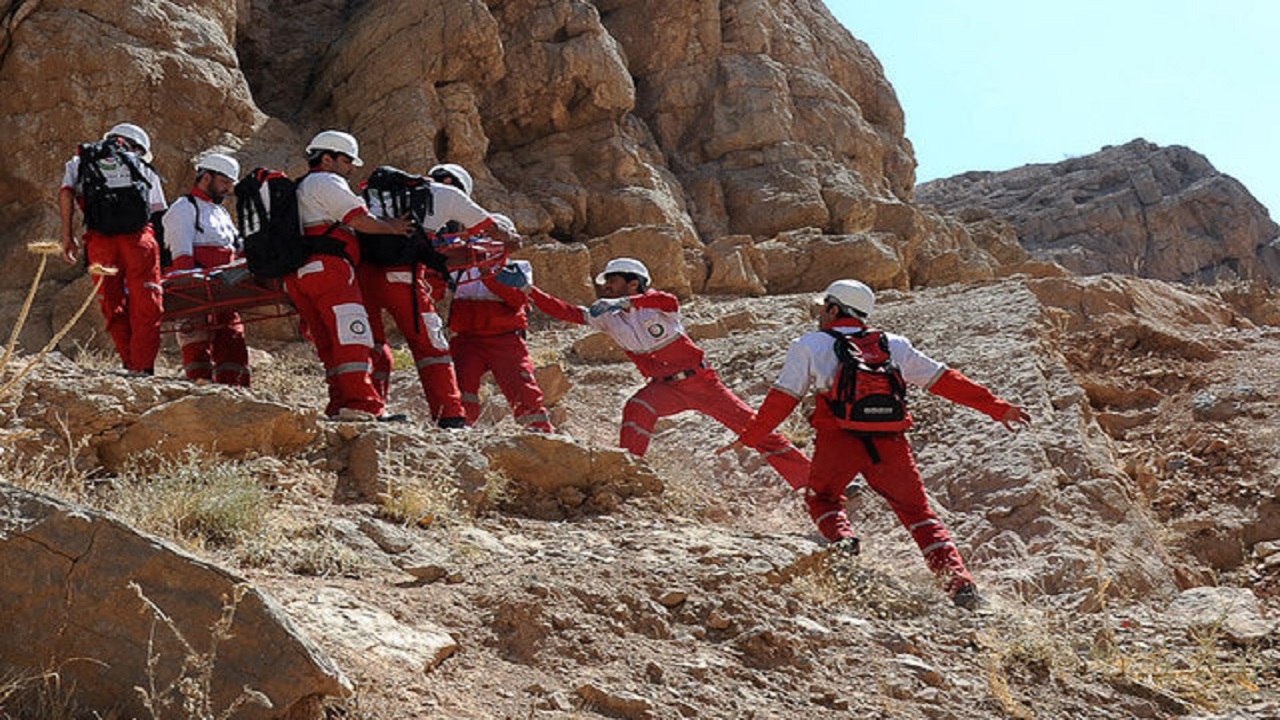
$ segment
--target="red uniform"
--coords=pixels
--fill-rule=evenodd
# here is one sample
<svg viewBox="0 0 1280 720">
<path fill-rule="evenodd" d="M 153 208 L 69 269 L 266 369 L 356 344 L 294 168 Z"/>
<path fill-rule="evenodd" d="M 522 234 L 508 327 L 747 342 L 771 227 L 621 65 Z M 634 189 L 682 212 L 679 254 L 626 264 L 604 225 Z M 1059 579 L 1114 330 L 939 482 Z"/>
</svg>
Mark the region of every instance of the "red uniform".
<svg viewBox="0 0 1280 720">
<path fill-rule="evenodd" d="M 669 293 L 652 290 L 627 298 L 629 310 L 592 317 L 587 308 L 569 304 L 534 287 L 530 295 L 539 309 L 556 318 L 569 322 L 589 325 L 607 333 L 621 346 L 649 383 L 629 399 L 624 407 L 620 437 L 621 446 L 637 456 L 644 456 L 658 419 L 688 410 L 696 410 L 715 419 L 735 433 L 742 433 L 754 415 L 750 407 L 723 385 L 717 373 L 706 364 L 704 352 L 689 339 L 682 325 L 677 297 Z M 808 482 L 810 461 L 781 435 L 769 431 L 747 444 L 765 455 L 767 460 L 792 487 L 801 488 Z"/>
<path fill-rule="evenodd" d="M 373 324 L 375 349 L 373 355 L 375 386 L 386 400 L 393 363 L 381 317 L 382 310 L 388 311 L 408 343 L 433 418 L 444 423 L 464 423 L 465 412 L 443 321 L 435 309 L 435 302 L 443 297 L 445 288 L 442 279 L 430 278 L 422 265 L 386 267 L 367 264 L 360 267 L 359 281 Z M 482 232 L 494 223 L 491 216 L 458 188 L 433 183 L 431 212 L 419 220 L 424 227 L 435 228 L 453 220 L 474 233 Z M 375 205 L 372 209 L 377 215 L 385 215 L 387 211 Z"/>
<path fill-rule="evenodd" d="M 97 297 L 109 333 L 125 368 L 130 371 L 152 373 L 160 345 L 160 321 L 163 310 L 163 297 L 160 279 L 159 248 L 151 225 L 135 233 L 116 235 L 107 235 L 88 229 L 83 236 L 86 256 L 89 263 L 117 269 L 119 274 L 102 276 Z M 149 184 L 148 202 L 153 213 L 164 210 L 166 205 L 160 179 L 148 165 L 141 164 L 143 174 Z M 77 155 L 66 163 L 61 188 L 73 191 L 78 203 L 83 204 L 78 182 L 80 159 Z"/>
<path fill-rule="evenodd" d="M 174 271 L 216 267 L 235 261 L 238 232 L 229 212 L 198 189 L 193 189 L 192 193 L 177 200 L 164 216 L 165 240 L 172 254 Z M 218 383 L 248 387 L 251 381 L 243 325 L 235 311 L 223 311 L 209 316 L 199 323 L 185 322 L 180 324 L 177 335 L 182 354 L 185 376 L 192 380 L 212 380 Z"/>
<path fill-rule="evenodd" d="M 371 353 L 373 342 L 369 316 L 356 277 L 355 265 L 359 260 L 359 247 L 354 233 L 345 223 L 368 211 L 362 199 L 352 193 L 344 178 L 331 172 L 312 172 L 299 181 L 297 194 L 300 221 L 307 236 L 330 236 L 343 242 L 346 257 L 328 254 L 312 254 L 301 268 L 285 277 L 285 288 L 298 311 L 304 335 L 313 343 L 325 368 L 329 394 L 326 414 L 332 417 L 345 407 L 382 416 L 385 405 L 371 380 Z"/>
<path fill-rule="evenodd" d="M 374 386 L 385 402 L 388 396 L 393 359 L 382 317 L 383 310 L 389 313 L 404 336 L 415 362 L 415 367 L 433 419 L 463 418 L 464 412 L 443 321 L 435 309 L 434 300 L 442 297 L 444 282 L 428 273 L 424 266 L 383 267 L 365 263 L 358 268 L 358 279 L 372 325 L 374 347 L 372 357 Z"/>
<path fill-rule="evenodd" d="M 910 446 L 903 432 L 861 436 L 837 427 L 827 403 L 819 401 L 810 420 L 816 432 L 813 466 L 806 498 L 809 512 L 824 537 L 831 542 L 856 537 L 843 506 L 844 489 L 860 473 L 871 488 L 885 499 L 919 547 L 929 568 L 942 580 L 949 594 L 974 583 L 947 529 L 932 510 Z M 821 332 L 812 332 L 792 344 L 779 377 L 752 422 L 740 438 L 749 445 L 776 427 L 812 388 L 816 394 L 826 393 L 832 386 L 838 366 L 833 337 Z M 886 333 L 891 357 L 907 382 L 985 413 L 997 420 L 1012 406 L 960 373 L 918 352 L 904 337 Z M 841 318 L 832 327 L 847 334 L 863 326 L 859 320 Z"/>
<path fill-rule="evenodd" d="M 480 270 L 474 268 L 458 274 L 456 288 L 450 310 L 450 328 L 453 334 L 451 346 L 468 426 L 474 424 L 480 411 L 479 390 L 483 375 L 491 371 L 498 386 L 511 407 L 517 422 L 526 428 L 543 432 L 555 432 L 543 403 L 543 394 L 535 379 L 534 368 L 526 342 L 528 296 L 523 291 L 500 283 L 490 274 L 482 276 Z M 531 268 L 525 262 L 525 273 L 531 276 Z"/>
</svg>

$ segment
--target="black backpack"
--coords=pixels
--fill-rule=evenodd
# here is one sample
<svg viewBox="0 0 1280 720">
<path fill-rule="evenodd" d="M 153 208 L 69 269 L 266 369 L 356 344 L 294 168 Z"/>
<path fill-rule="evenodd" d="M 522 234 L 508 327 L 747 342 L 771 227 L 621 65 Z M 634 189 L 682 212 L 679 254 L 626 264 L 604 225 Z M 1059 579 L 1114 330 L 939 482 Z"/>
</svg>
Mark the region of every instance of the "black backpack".
<svg viewBox="0 0 1280 720">
<path fill-rule="evenodd" d="M 900 370 L 891 358 L 887 337 L 880 330 L 868 329 L 848 334 L 826 328 L 825 333 L 833 338 L 835 352 L 839 363 L 832 387 L 822 398 L 827 403 L 839 427 L 858 433 L 890 433 L 905 432 L 912 424 L 912 419 L 907 409 L 907 387 Z"/>
<path fill-rule="evenodd" d="M 327 234 L 341 224 L 334 222 L 323 235 L 304 237 L 298 213 L 297 188 L 306 176 L 295 182 L 282 171 L 265 168 L 256 168 L 237 183 L 235 189 L 237 217 L 247 269 L 256 276 L 264 278 L 280 278 L 295 271 L 307 262 L 310 255 L 324 254 L 342 257 L 350 261 L 342 241 Z"/>
<path fill-rule="evenodd" d="M 408 216 L 416 228 L 410 236 L 358 233 L 362 262 L 387 267 L 405 266 L 420 263 L 430 266 L 443 265 L 444 257 L 433 249 L 421 226 L 426 218 L 433 213 L 434 201 L 430 179 L 388 166 L 379 166 L 370 176 L 363 187 L 363 195 L 371 210 L 377 207 L 377 214 L 386 217 Z"/>
<path fill-rule="evenodd" d="M 136 233 L 144 229 L 151 219 L 149 197 L 151 186 L 142 169 L 142 160 L 127 150 L 122 139 L 112 138 L 98 142 L 80 144 L 78 152 L 80 160 L 76 184 L 83 200 L 85 225 L 91 230 L 107 235 L 120 235 Z"/>
</svg>

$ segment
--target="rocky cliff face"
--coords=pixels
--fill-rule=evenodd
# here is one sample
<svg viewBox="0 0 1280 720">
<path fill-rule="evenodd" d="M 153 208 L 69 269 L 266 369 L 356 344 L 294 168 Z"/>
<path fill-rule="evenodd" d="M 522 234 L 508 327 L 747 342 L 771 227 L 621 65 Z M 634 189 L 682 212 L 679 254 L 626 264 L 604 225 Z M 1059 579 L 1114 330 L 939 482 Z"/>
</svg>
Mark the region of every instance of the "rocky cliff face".
<svg viewBox="0 0 1280 720">
<path fill-rule="evenodd" d="M 1004 172 L 973 172 L 922 184 L 917 189 L 917 200 L 947 211 L 976 215 L 991 214 L 1012 222 L 1023 246 L 1036 258 L 1057 263 L 1081 275 L 1116 272 L 1187 283 L 1242 279 L 1273 284 L 1280 276 L 1280 230 L 1267 211 L 1238 181 L 1217 171 L 1204 157 L 1182 146 L 1161 147 L 1140 139 L 1056 164 L 1030 165 Z"/>
<path fill-rule="evenodd" d="M 910 204 L 915 162 L 894 92 L 869 48 L 848 34 L 817 0 L 696 2 L 477 0 L 359 2 L 336 0 L 205 2 L 142 0 L 124 5 L 106 0 L 9 0 L 0 7 L 0 127 L 11 140 L 11 161 L 0 169 L 0 227 L 9 231 L 0 246 L 15 270 L 0 292 L 15 307 L 31 267 L 20 245 L 56 233 L 55 185 L 77 142 L 96 138 L 116 121 L 131 120 L 147 127 L 170 197 L 188 187 L 192 159 L 214 145 L 237 151 L 244 166 L 267 165 L 302 171 L 301 146 L 319 128 L 345 128 L 357 134 L 368 161 L 422 171 L 439 160 L 463 163 L 476 175 L 478 200 L 513 217 L 533 243 L 527 253 L 550 289 L 580 300 L 590 296 L 589 273 L 620 252 L 639 255 L 653 267 L 659 284 L 677 292 L 755 293 L 818 289 L 835 272 L 870 264 L 879 288 L 990 278 L 1010 264 L 1008 233 L 968 229 Z M 43 309 L 79 270 L 64 267 L 42 287 L 36 306 Z M 29 324 L 23 345 L 33 345 L 52 334 L 44 315 Z"/>
</svg>

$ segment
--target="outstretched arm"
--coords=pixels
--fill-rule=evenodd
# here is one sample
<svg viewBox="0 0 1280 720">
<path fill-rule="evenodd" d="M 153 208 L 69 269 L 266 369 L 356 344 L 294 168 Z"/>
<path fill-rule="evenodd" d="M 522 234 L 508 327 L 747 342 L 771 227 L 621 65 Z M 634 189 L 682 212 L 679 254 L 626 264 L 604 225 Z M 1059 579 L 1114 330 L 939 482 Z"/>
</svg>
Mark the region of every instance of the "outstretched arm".
<svg viewBox="0 0 1280 720">
<path fill-rule="evenodd" d="M 957 370 L 948 368 L 927 390 L 948 400 L 961 404 L 983 413 L 1003 424 L 1010 430 L 1016 432 L 1031 423 L 1031 416 L 1024 407 L 1014 405 L 998 397 L 988 389 L 968 378 Z"/>
<path fill-rule="evenodd" d="M 530 286 L 530 297 L 536 307 L 551 317 L 567 322 L 583 325 L 588 324 L 586 308 L 571 304 L 547 293 L 535 286 Z"/>
</svg>

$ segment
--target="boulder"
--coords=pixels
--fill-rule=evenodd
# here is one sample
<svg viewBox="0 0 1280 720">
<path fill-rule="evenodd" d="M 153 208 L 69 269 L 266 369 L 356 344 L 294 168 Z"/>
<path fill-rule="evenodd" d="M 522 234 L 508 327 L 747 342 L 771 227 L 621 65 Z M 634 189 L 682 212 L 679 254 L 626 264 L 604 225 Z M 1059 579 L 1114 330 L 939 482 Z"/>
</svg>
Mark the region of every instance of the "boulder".
<svg viewBox="0 0 1280 720">
<path fill-rule="evenodd" d="M 39 673 L 57 667 L 63 688 L 69 689 L 80 706 L 104 712 L 117 709 L 126 717 L 148 716 L 135 687 L 166 687 L 182 674 L 199 679 L 187 661 L 217 656 L 209 680 L 211 706 L 217 713 L 230 706 L 246 687 L 270 699 L 271 709 L 250 702 L 239 709 L 237 718 L 320 718 L 318 698 L 349 695 L 353 687 L 340 670 L 297 628 L 271 598 L 229 572 L 191 556 L 161 540 L 137 532 L 117 520 L 88 509 L 5 484 L 0 484 L 0 576 L 5 577 L 5 592 L 0 594 L 0 664 Z M 222 618 L 231 620 L 225 632 L 210 629 Z"/>
<path fill-rule="evenodd" d="M 361 656 L 367 661 L 370 656 L 389 664 L 417 668 L 423 673 L 429 672 L 460 649 L 457 641 L 443 628 L 421 621 L 415 626 L 406 625 L 384 610 L 362 602 L 345 591 L 335 588 L 321 588 L 309 596 L 287 603 L 286 608 L 299 622 L 348 654 Z"/>
<path fill-rule="evenodd" d="M 308 446 L 317 434 L 315 412 L 300 413 L 286 405 L 254 399 L 247 392 L 207 385 L 200 393 L 186 396 L 148 409 L 125 429 L 118 439 L 102 443 L 97 450 L 106 468 L 117 469 L 130 459 L 149 451 L 165 455 L 178 455 L 193 447 L 234 457 L 254 453 L 267 455 L 288 456 Z"/>
<path fill-rule="evenodd" d="M 505 498 L 499 499 L 505 509 L 538 518 L 555 519 L 587 512 L 613 511 L 620 502 L 630 497 L 652 495 L 663 491 L 662 482 L 644 462 L 619 449 L 604 449 L 583 444 L 566 436 L 525 433 L 518 435 L 494 439 L 481 447 L 481 452 L 488 458 L 490 469 L 503 475 L 510 481 Z"/>
</svg>

